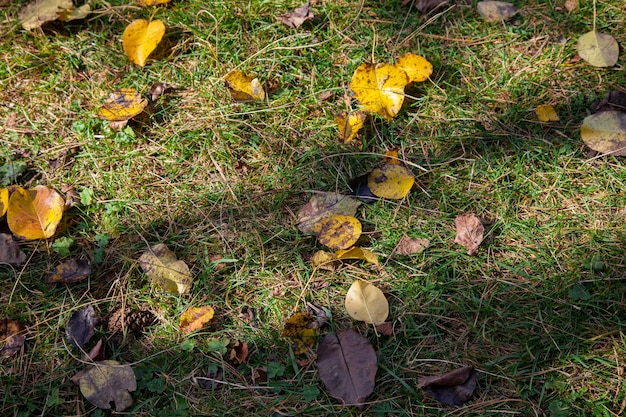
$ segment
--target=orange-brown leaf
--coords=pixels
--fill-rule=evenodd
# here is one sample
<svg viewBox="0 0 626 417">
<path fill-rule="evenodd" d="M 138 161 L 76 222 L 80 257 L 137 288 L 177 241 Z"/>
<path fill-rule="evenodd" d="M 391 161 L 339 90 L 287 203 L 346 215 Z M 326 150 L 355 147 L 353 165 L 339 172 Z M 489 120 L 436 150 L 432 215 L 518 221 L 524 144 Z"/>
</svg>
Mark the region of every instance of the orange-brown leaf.
<svg viewBox="0 0 626 417">
<path fill-rule="evenodd" d="M 195 307 L 187 309 L 180 317 L 180 328 L 182 333 L 186 334 L 196 330 L 200 329 L 213 318 L 214 314 L 214 309 L 209 306 L 204 306 L 202 307 Z"/>
<path fill-rule="evenodd" d="M 7 220 L 10 230 L 17 236 L 26 240 L 41 239 L 46 239 L 53 236 L 60 221 L 65 207 L 65 202 L 59 193 L 54 190 L 44 186 L 40 185 L 32 189 L 26 190 L 20 187 L 16 188 L 9 200 Z"/>
</svg>

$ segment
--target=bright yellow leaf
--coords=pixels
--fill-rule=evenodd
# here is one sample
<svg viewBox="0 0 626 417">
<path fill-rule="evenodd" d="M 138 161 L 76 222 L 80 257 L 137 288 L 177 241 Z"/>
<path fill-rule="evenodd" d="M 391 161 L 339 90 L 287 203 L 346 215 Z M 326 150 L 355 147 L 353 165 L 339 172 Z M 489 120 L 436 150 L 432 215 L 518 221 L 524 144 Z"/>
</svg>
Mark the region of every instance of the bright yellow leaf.
<svg viewBox="0 0 626 417">
<path fill-rule="evenodd" d="M 224 77 L 226 87 L 235 101 L 242 102 L 260 100 L 264 100 L 265 96 L 265 92 L 261 84 L 257 78 L 245 74 L 239 70 L 233 70 Z"/>
<path fill-rule="evenodd" d="M 138 4 L 141 6 L 151 6 L 162 5 L 170 3 L 171 0 L 138 0 Z"/>
<path fill-rule="evenodd" d="M 412 53 L 408 53 L 398 58 L 395 64 L 396 67 L 406 72 L 409 82 L 421 82 L 426 80 L 433 73 L 433 67 L 431 63 L 423 57 Z"/>
<path fill-rule="evenodd" d="M 141 97 L 141 96 L 135 89 L 129 88 L 119 88 L 110 93 L 108 98 L 104 105 L 98 110 L 98 118 L 112 122 L 118 122 L 128 120 L 142 112 L 147 105 L 147 100 Z"/>
<path fill-rule="evenodd" d="M 372 170 L 368 177 L 368 187 L 373 194 L 378 197 L 390 199 L 402 199 L 408 194 L 414 183 L 414 177 L 412 172 L 406 167 L 402 165 L 390 164 L 386 164 Z"/>
<path fill-rule="evenodd" d="M 29 190 L 18 187 L 12 194 L 9 200 L 7 215 L 7 220 L 10 230 L 17 236 L 27 240 L 40 239 L 46 239 L 53 236 L 60 221 L 65 207 L 65 202 L 62 196 L 54 190 L 41 185 Z"/>
<path fill-rule="evenodd" d="M 302 354 L 314 346 L 319 334 L 319 325 L 315 318 L 308 312 L 297 312 L 286 320 L 281 336 L 290 338 L 293 343 L 293 349 L 295 354 Z"/>
<path fill-rule="evenodd" d="M 374 285 L 357 279 L 351 286 L 346 295 L 345 303 L 345 307 L 349 315 L 356 320 L 362 321 L 376 325 L 383 323 L 387 319 L 389 312 L 389 307 L 388 302 L 382 291 Z"/>
<path fill-rule="evenodd" d="M 365 112 L 358 112 L 348 113 L 344 111 L 334 116 L 335 122 L 337 123 L 339 130 L 339 135 L 340 139 L 344 142 L 348 142 L 352 140 L 357 134 L 359 130 L 363 127 L 366 116 Z"/>
<path fill-rule="evenodd" d="M 341 215 L 326 217 L 314 224 L 313 231 L 319 242 L 332 249 L 347 249 L 354 245 L 360 236 L 362 231 L 362 226 L 358 219 L 351 216 Z"/>
<path fill-rule="evenodd" d="M 147 58 L 156 48 L 165 33 L 165 25 L 159 20 L 148 21 L 143 19 L 138 19 L 130 23 L 126 28 L 123 34 L 123 47 L 126 54 L 132 62 L 142 67 L 144 66 Z"/>
<path fill-rule="evenodd" d="M 139 263 L 146 274 L 166 291 L 184 294 L 190 290 L 192 283 L 192 278 L 190 274 L 189 269 L 185 262 L 177 259 L 174 253 L 169 250 L 165 244 L 157 244 L 144 252 L 139 259 Z"/>
<path fill-rule="evenodd" d="M 345 250 L 337 250 L 335 255 L 337 259 L 356 259 L 363 260 L 370 263 L 377 265 L 379 264 L 378 259 L 376 254 L 366 249 L 358 247 L 352 247 Z"/>
<path fill-rule="evenodd" d="M 365 111 L 379 114 L 388 120 L 397 115 L 401 108 L 404 100 L 404 88 L 409 82 L 409 78 L 405 71 L 398 68 L 394 65 L 386 64 L 362 64 L 356 69 L 349 86 Z"/>
<path fill-rule="evenodd" d="M 585 144 L 595 151 L 605 154 L 610 154 L 620 156 L 626 156 L 626 113 L 619 111 L 612 110 L 599 112 L 585 118 L 581 127 L 581 137 Z"/>
<path fill-rule="evenodd" d="M 180 328 L 182 333 L 185 334 L 189 333 L 195 330 L 199 330 L 214 317 L 214 309 L 210 306 L 204 306 L 202 307 L 196 307 L 190 308 L 181 314 L 180 319 Z"/>
<path fill-rule="evenodd" d="M 9 200 L 9 192 L 8 188 L 1 188 L 0 191 L 0 217 L 4 216 L 4 214 L 6 214 L 8 208 Z"/>
<path fill-rule="evenodd" d="M 549 105 L 538 105 L 535 111 L 539 121 L 546 122 L 559 121 L 560 119 L 553 106 Z"/>
</svg>

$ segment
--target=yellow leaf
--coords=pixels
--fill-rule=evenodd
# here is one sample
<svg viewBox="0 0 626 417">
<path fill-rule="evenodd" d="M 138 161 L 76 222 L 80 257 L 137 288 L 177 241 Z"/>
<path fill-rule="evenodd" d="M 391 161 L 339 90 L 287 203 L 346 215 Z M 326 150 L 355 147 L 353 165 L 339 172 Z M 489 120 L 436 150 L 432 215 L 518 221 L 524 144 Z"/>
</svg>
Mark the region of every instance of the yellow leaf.
<svg viewBox="0 0 626 417">
<path fill-rule="evenodd" d="M 123 47 L 126 54 L 132 62 L 142 67 L 144 66 L 147 58 L 155 49 L 158 44 L 161 40 L 165 32 L 165 26 L 160 20 L 148 21 L 141 18 L 130 23 L 126 28 L 123 34 Z"/>
<path fill-rule="evenodd" d="M 358 132 L 363 126 L 366 116 L 365 112 L 358 112 L 348 113 L 344 111 L 334 116 L 335 122 L 337 123 L 339 130 L 339 136 L 341 140 L 345 143 L 351 141 L 356 136 Z"/>
<path fill-rule="evenodd" d="M 423 57 L 412 53 L 408 53 L 398 58 L 395 64 L 396 67 L 406 72 L 409 82 L 421 82 L 426 80 L 432 74 L 433 68 L 432 64 Z"/>
<path fill-rule="evenodd" d="M 265 97 L 265 92 L 258 79 L 254 77 L 249 76 L 238 70 L 233 70 L 224 77 L 225 83 L 226 86 L 234 100 L 240 102 L 244 102 L 258 100 L 263 100 Z"/>
<path fill-rule="evenodd" d="M 8 225 L 11 231 L 17 236 L 27 240 L 40 239 L 46 239 L 53 236 L 60 221 L 65 207 L 65 202 L 62 196 L 55 191 L 44 186 L 40 185 L 32 189 L 28 190 L 18 187 L 12 194 L 9 200 L 7 219 Z"/>
<path fill-rule="evenodd" d="M 380 289 L 373 285 L 361 280 L 356 280 L 351 286 L 346 295 L 345 303 L 345 307 L 349 315 L 356 320 L 362 321 L 376 325 L 383 323 L 387 319 L 389 312 L 389 306 L 386 298 Z"/>
<path fill-rule="evenodd" d="M 144 252 L 139 259 L 139 263 L 144 271 L 151 279 L 159 284 L 165 291 L 174 292 L 178 291 L 181 295 L 187 293 L 191 287 L 192 281 L 188 267 L 183 260 L 177 260 L 175 254 L 168 249 L 165 244 L 157 244 Z"/>
<path fill-rule="evenodd" d="M 198 307 L 190 308 L 181 314 L 180 319 L 180 326 L 181 332 L 185 334 L 200 329 L 213 318 L 214 314 L 214 309 L 209 306 L 204 306 L 202 307 Z"/>
<path fill-rule="evenodd" d="M 151 6 L 162 5 L 170 3 L 171 0 L 138 0 L 138 4 L 141 6 Z"/>
<path fill-rule="evenodd" d="M 326 217 L 318 221 L 314 226 L 312 231 L 320 242 L 331 249 L 345 249 L 353 246 L 360 236 L 362 231 L 362 226 L 358 219 L 351 216 L 341 215 L 333 215 L 335 216 Z"/>
<path fill-rule="evenodd" d="M 611 110 L 609 111 L 603 111 L 587 117 L 583 121 L 581 128 L 581 136 L 584 143 L 592 149 L 601 153 L 610 154 L 621 156 L 626 156 L 626 113 L 618 111 Z"/>
<path fill-rule="evenodd" d="M 407 195 L 414 183 L 414 177 L 412 172 L 406 167 L 402 165 L 386 164 L 378 168 L 373 169 L 368 177 L 368 187 L 373 194 L 379 197 L 390 199 L 402 199 Z"/>
<path fill-rule="evenodd" d="M 404 99 L 404 88 L 409 82 L 408 76 L 405 71 L 398 68 L 394 65 L 386 64 L 362 64 L 356 70 L 351 80 L 350 87 L 364 110 L 370 112 L 376 113 L 389 120 L 399 112 L 402 106 Z"/>
<path fill-rule="evenodd" d="M 399 158 L 398 152 L 395 148 L 390 150 L 386 151 L 383 158 L 383 165 L 400 165 L 402 164 Z"/>
<path fill-rule="evenodd" d="M 119 88 L 110 93 L 108 98 L 102 107 L 98 110 L 98 118 L 112 122 L 126 121 L 142 112 L 147 105 L 147 100 L 141 97 L 141 96 L 135 89 L 129 88 Z"/>
<path fill-rule="evenodd" d="M 308 203 L 300 208 L 297 214 L 297 225 L 300 230 L 305 233 L 311 232 L 315 224 L 322 218 L 340 214 L 350 216 L 354 216 L 358 207 L 361 203 L 347 196 L 333 192 L 321 192 L 313 195 Z"/>
<path fill-rule="evenodd" d="M 553 106 L 549 105 L 538 105 L 535 111 L 539 121 L 546 122 L 559 121 L 560 119 Z"/>
<path fill-rule="evenodd" d="M 377 255 L 370 251 L 359 247 L 354 247 L 344 250 L 337 250 L 336 255 L 336 259 L 356 259 L 363 260 L 370 263 L 377 265 L 379 264 L 378 260 Z"/>
<path fill-rule="evenodd" d="M 619 47 L 617 41 L 611 35 L 600 33 L 596 31 L 592 31 L 583 35 L 579 38 L 577 47 L 579 56 L 590 64 L 597 67 L 609 67 L 614 66 L 617 62 L 619 54 Z"/>
<path fill-rule="evenodd" d="M 0 191 L 0 217 L 4 216 L 6 213 L 8 208 L 9 200 L 9 192 L 8 188 L 1 188 Z"/>
<path fill-rule="evenodd" d="M 295 354 L 302 354 L 314 346 L 319 334 L 319 325 L 315 318 L 308 312 L 297 312 L 287 319 L 280 337 L 287 337 L 291 339 L 293 343 L 293 349 Z"/>
<path fill-rule="evenodd" d="M 322 250 L 318 250 L 320 251 L 315 252 L 311 258 L 311 264 L 315 267 L 319 267 L 324 266 L 331 263 L 337 259 L 336 255 Z M 335 269 L 331 266 L 330 268 L 324 268 L 327 269 Z"/>
</svg>

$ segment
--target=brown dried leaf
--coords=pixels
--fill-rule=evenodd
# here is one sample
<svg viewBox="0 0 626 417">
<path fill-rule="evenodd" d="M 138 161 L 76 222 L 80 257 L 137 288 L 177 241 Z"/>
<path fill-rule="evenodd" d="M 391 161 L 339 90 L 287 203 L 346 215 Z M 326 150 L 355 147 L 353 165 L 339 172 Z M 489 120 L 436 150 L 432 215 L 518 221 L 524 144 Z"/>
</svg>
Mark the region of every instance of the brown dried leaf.
<svg viewBox="0 0 626 417">
<path fill-rule="evenodd" d="M 477 4 L 477 8 L 479 13 L 486 21 L 490 23 L 494 23 L 507 20 L 516 14 L 517 11 L 514 5 L 511 3 L 499 1 L 479 1 Z"/>
<path fill-rule="evenodd" d="M 311 2 L 307 2 L 301 6 L 289 12 L 283 14 L 278 17 L 281 22 L 290 27 L 295 29 L 301 26 L 304 22 L 313 18 L 314 16 L 310 9 L 311 7 Z"/>
<path fill-rule="evenodd" d="M 317 359 L 318 374 L 331 396 L 340 400 L 346 405 L 353 405 L 362 407 L 367 397 L 373 392 L 375 384 L 375 377 L 377 370 L 377 358 L 373 347 L 367 339 L 350 328 L 339 332 L 326 335 L 322 340 L 318 348 Z"/>
<path fill-rule="evenodd" d="M 415 5 L 416 9 L 421 12 L 426 13 L 433 10 L 441 5 L 447 4 L 449 0 L 416 0 Z M 400 5 L 404 6 L 408 5 L 415 0 L 402 0 L 404 1 Z"/>
<path fill-rule="evenodd" d="M 473 215 L 459 215 L 455 220 L 455 225 L 457 233 L 454 242 L 463 245 L 466 249 L 468 255 L 474 255 L 477 253 L 478 247 L 483 240 L 485 230 L 479 218 Z"/>
<path fill-rule="evenodd" d="M 476 372 L 472 366 L 468 366 L 445 373 L 441 375 L 424 377 L 418 379 L 418 386 L 423 390 L 425 395 L 429 396 L 447 405 L 461 405 L 470 399 L 476 387 L 477 381 L 477 376 Z"/>
<path fill-rule="evenodd" d="M 0 358 L 9 358 L 22 349 L 26 338 L 26 329 L 23 323 L 16 319 L 0 319 Z"/>
<path fill-rule="evenodd" d="M 81 348 L 87 343 L 94 333 L 94 327 L 98 324 L 99 319 L 92 305 L 88 305 L 88 306 L 73 313 L 66 327 L 66 333 L 69 343 L 76 347 Z"/>
<path fill-rule="evenodd" d="M 392 336 L 393 334 L 393 323 L 389 322 L 384 322 L 375 326 L 377 332 L 380 332 L 382 335 L 387 336 Z"/>
<path fill-rule="evenodd" d="M 22 264 L 26 261 L 26 256 L 20 249 L 18 245 L 14 241 L 12 236 L 8 234 L 0 233 L 0 264 L 7 264 L 11 265 L 18 266 Z"/>
<path fill-rule="evenodd" d="M 241 341 L 237 340 L 234 345 L 230 352 L 230 359 L 234 365 L 245 363 L 247 359 L 249 351 L 247 343 L 245 341 Z"/>
<path fill-rule="evenodd" d="M 399 241 L 394 252 L 399 255 L 410 255 L 420 253 L 426 249 L 430 244 L 430 240 L 423 238 L 410 238 L 404 235 Z"/>
<path fill-rule="evenodd" d="M 57 266 L 48 276 L 47 281 L 50 283 L 73 283 L 81 281 L 87 278 L 91 274 L 92 270 L 88 260 L 78 260 L 72 259 Z"/>
</svg>

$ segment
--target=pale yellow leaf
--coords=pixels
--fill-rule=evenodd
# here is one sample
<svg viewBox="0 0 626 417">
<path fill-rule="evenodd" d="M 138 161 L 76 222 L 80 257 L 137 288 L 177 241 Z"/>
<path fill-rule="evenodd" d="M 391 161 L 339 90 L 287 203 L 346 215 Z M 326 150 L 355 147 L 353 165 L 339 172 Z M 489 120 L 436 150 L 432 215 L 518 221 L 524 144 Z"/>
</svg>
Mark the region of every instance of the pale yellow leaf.
<svg viewBox="0 0 626 417">
<path fill-rule="evenodd" d="M 619 47 L 615 38 L 608 34 L 600 33 L 596 31 L 591 31 L 581 36 L 578 40 L 578 44 L 577 48 L 579 56 L 590 64 L 597 67 L 609 67 L 614 66 L 617 62 L 619 54 Z"/>
<path fill-rule="evenodd" d="M 358 67 L 353 75 L 350 86 L 361 106 L 364 111 L 376 113 L 382 116 L 388 120 L 397 115 L 401 108 L 404 100 L 404 88 L 409 82 L 409 78 L 405 71 L 398 68 L 394 65 L 386 64 L 363 64 Z"/>
<path fill-rule="evenodd" d="M 78 20 L 86 18 L 91 12 L 91 5 L 87 4 L 82 5 L 82 6 L 63 11 L 58 14 L 58 19 L 62 21 L 67 22 L 74 20 Z"/>
<path fill-rule="evenodd" d="M 185 262 L 177 259 L 174 253 L 169 250 L 165 244 L 157 244 L 144 252 L 139 259 L 139 263 L 149 278 L 157 283 L 166 291 L 184 294 L 188 292 L 192 284 L 192 278 L 190 274 L 189 269 Z"/>
<path fill-rule="evenodd" d="M 44 23 L 58 19 L 59 15 L 72 10 L 74 7 L 72 0 L 35 0 L 26 5 L 18 14 L 19 19 L 24 29 L 29 30 L 41 27 Z"/>
<path fill-rule="evenodd" d="M 626 113 L 613 110 L 599 112 L 585 118 L 581 127 L 581 137 L 585 144 L 595 151 L 606 154 L 611 154 L 621 156 L 626 156 Z"/>
<path fill-rule="evenodd" d="M 235 101 L 242 102 L 260 100 L 264 100 L 265 96 L 265 92 L 258 78 L 244 74 L 241 70 L 233 70 L 224 77 L 225 84 L 231 95 Z"/>
<path fill-rule="evenodd" d="M 165 25 L 159 20 L 148 21 L 143 19 L 138 19 L 130 23 L 126 28 L 123 34 L 123 48 L 128 58 L 134 63 L 142 67 L 144 66 L 147 58 L 156 48 L 165 33 Z"/>
<path fill-rule="evenodd" d="M 539 121 L 546 122 L 559 121 L 560 119 L 553 106 L 549 105 L 538 105 L 535 111 Z"/>
<path fill-rule="evenodd" d="M 346 295 L 345 303 L 345 307 L 349 315 L 356 320 L 362 321 L 376 325 L 383 323 L 387 319 L 389 312 L 389 307 L 388 302 L 382 291 L 374 285 L 357 279 L 351 286 Z"/>
</svg>

